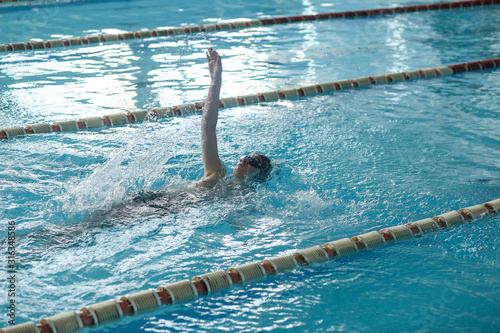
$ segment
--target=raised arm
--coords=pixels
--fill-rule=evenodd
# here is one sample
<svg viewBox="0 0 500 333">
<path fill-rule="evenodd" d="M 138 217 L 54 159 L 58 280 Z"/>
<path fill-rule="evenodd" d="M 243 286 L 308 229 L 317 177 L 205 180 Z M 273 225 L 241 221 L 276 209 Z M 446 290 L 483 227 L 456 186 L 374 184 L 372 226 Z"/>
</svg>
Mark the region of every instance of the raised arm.
<svg viewBox="0 0 500 333">
<path fill-rule="evenodd" d="M 204 168 L 204 176 L 197 184 L 197 186 L 208 187 L 212 187 L 217 183 L 219 179 L 225 175 L 225 170 L 219 158 L 218 152 L 216 132 L 216 127 L 218 118 L 222 68 L 221 59 L 218 53 L 210 47 L 206 53 L 207 57 L 209 70 L 211 79 L 211 83 L 209 89 L 203 112 L 201 127 L 201 139 L 202 153 Z"/>
</svg>

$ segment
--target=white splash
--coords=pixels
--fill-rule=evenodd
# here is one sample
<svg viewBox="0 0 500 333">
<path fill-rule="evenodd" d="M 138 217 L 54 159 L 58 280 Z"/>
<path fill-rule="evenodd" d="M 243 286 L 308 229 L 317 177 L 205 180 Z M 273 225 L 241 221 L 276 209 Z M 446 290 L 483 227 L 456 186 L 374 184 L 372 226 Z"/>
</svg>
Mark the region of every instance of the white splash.
<svg viewBox="0 0 500 333">
<path fill-rule="evenodd" d="M 147 143 L 143 142 L 148 124 L 147 121 L 132 139 L 125 145 L 115 150 L 104 165 L 96 168 L 93 173 L 78 184 L 70 186 L 62 197 L 58 198 L 62 212 L 66 215 L 78 220 L 81 215 L 91 216 L 97 213 L 110 210 L 115 205 L 125 202 L 127 192 L 151 189 L 156 181 L 163 175 L 165 163 L 174 155 L 168 150 L 169 146 L 164 138 L 160 140 L 153 140 L 149 137 Z"/>
</svg>

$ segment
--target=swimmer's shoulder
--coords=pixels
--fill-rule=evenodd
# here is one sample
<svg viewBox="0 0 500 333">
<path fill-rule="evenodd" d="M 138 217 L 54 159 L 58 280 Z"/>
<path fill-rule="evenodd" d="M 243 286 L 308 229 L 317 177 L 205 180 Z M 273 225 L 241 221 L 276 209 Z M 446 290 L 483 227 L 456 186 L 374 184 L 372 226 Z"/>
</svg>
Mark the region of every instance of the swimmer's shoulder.
<svg viewBox="0 0 500 333">
<path fill-rule="evenodd" d="M 222 181 L 223 183 L 227 177 L 227 171 L 226 167 L 222 162 L 221 164 L 221 170 L 218 172 L 213 173 L 207 176 L 205 176 L 199 181 L 195 183 L 196 187 L 212 188 L 216 185 Z"/>
</svg>

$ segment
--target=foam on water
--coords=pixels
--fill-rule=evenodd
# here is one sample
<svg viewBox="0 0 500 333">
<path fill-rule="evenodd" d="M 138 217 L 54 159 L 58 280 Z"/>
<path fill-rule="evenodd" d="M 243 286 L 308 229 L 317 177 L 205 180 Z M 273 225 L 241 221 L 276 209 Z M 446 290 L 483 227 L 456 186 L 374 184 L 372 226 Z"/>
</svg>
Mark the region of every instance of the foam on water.
<svg viewBox="0 0 500 333">
<path fill-rule="evenodd" d="M 150 190 L 154 188 L 154 184 L 164 176 L 164 166 L 170 157 L 167 140 L 145 144 L 144 139 L 146 128 L 149 124 L 146 122 L 138 132 L 133 135 L 132 139 L 122 147 L 115 149 L 103 165 L 95 169 L 92 174 L 79 183 L 70 187 L 61 199 L 63 212 L 70 215 L 85 212 L 101 213 L 108 210 L 114 205 L 124 203 L 127 193 L 131 191 Z"/>
</svg>

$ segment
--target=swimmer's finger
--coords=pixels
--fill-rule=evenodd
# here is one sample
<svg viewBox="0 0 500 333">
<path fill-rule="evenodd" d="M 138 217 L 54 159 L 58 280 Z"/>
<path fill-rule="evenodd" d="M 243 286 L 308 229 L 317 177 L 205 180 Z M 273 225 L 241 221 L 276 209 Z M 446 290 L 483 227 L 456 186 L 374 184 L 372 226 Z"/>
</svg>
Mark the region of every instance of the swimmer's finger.
<svg viewBox="0 0 500 333">
<path fill-rule="evenodd" d="M 218 55 L 216 51 L 215 51 L 211 48 L 209 48 L 206 54 L 207 54 L 207 58 L 208 62 L 209 62 L 216 59 L 216 55 Z"/>
</svg>

